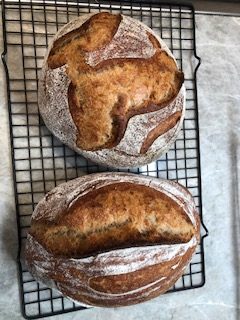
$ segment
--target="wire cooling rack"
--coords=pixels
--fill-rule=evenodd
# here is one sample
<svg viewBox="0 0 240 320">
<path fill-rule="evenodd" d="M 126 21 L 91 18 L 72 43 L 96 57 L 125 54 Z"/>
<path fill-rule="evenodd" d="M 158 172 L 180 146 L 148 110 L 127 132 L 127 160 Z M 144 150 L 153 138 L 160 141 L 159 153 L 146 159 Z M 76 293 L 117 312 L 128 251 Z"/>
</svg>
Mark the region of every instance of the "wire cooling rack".
<svg viewBox="0 0 240 320">
<path fill-rule="evenodd" d="M 14 181 L 19 243 L 18 261 L 22 312 L 25 318 L 32 319 L 84 309 L 58 293 L 35 281 L 24 265 L 24 261 L 21 257 L 27 231 L 29 227 L 32 211 L 44 194 L 59 184 L 66 181 L 88 173 L 111 170 L 110 168 L 99 166 L 74 153 L 51 135 L 40 118 L 37 101 L 38 78 L 46 48 L 53 36 L 60 27 L 77 16 L 88 12 L 110 11 L 114 13 L 122 13 L 133 17 L 144 22 L 163 38 L 173 53 L 184 72 L 187 91 L 186 117 L 179 137 L 168 153 L 155 162 L 143 167 L 127 171 L 153 176 L 176 180 L 188 188 L 194 197 L 201 216 L 201 182 L 196 81 L 196 71 L 200 64 L 200 60 L 196 53 L 194 11 L 192 7 L 188 5 L 143 1 L 138 2 L 82 1 L 71 0 L 61 1 L 52 0 L 44 1 L 19 1 L 3 0 L 2 5 L 4 48 L 2 56 L 6 71 L 7 87 Z M 204 254 L 203 239 L 207 234 L 207 230 L 202 221 L 202 238 L 191 263 L 184 274 L 169 292 L 201 287 L 205 282 Z"/>
</svg>

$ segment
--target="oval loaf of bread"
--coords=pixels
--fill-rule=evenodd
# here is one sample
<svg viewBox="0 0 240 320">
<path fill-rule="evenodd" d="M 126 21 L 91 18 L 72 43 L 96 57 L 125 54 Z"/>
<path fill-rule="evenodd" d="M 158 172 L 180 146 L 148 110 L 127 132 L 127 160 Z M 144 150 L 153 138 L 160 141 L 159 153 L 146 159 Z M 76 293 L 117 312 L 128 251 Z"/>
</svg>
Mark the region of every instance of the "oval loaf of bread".
<svg viewBox="0 0 240 320">
<path fill-rule="evenodd" d="M 48 49 L 43 65 L 42 72 L 39 82 L 39 91 L 38 95 L 39 109 L 45 124 L 53 134 L 72 149 L 95 162 L 114 167 L 135 167 L 149 163 L 167 151 L 176 139 L 181 127 L 185 111 L 185 88 L 183 83 L 184 77 L 182 72 L 178 69 L 176 61 L 164 42 L 149 28 L 140 22 L 124 15 L 115 15 L 105 12 L 85 15 L 72 21 L 59 30 Z"/>
<path fill-rule="evenodd" d="M 60 185 L 47 194 L 44 199 L 39 202 L 32 216 L 31 228 L 28 234 L 25 253 L 26 261 L 29 270 L 36 279 L 61 292 L 66 296 L 81 304 L 110 307 L 115 306 L 123 306 L 138 303 L 155 297 L 169 289 L 181 275 L 192 256 L 199 241 L 200 235 L 200 221 L 191 194 L 182 186 L 175 182 L 137 175 L 124 173 L 101 173 L 84 176 Z"/>
</svg>

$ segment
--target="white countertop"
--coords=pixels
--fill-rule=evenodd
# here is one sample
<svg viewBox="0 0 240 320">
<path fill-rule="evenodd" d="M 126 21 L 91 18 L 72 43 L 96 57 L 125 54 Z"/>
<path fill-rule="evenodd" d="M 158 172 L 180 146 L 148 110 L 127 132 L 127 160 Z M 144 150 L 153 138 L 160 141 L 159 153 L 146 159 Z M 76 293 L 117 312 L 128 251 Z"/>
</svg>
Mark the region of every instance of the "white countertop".
<svg viewBox="0 0 240 320">
<path fill-rule="evenodd" d="M 97 308 L 52 317 L 51 319 L 76 319 L 87 320 L 114 319 L 163 320 L 212 319 L 227 320 L 240 319 L 240 235 L 239 231 L 240 215 L 238 204 L 239 196 L 237 174 L 240 174 L 240 48 L 240 17 L 232 17 L 196 15 L 197 54 L 202 58 L 202 63 L 198 73 L 198 83 L 201 151 L 203 203 L 203 211 L 204 221 L 209 230 L 209 236 L 205 241 L 206 285 L 201 288 L 164 295 L 151 301 L 135 306 L 111 309 Z M 20 310 L 16 260 L 17 240 L 11 162 L 10 145 L 5 87 L 5 77 L 2 64 L 0 64 L 0 148 L 1 152 L 0 159 L 0 319 L 22 319 Z M 0 50 L 2 52 L 2 33 L 1 35 Z"/>
</svg>

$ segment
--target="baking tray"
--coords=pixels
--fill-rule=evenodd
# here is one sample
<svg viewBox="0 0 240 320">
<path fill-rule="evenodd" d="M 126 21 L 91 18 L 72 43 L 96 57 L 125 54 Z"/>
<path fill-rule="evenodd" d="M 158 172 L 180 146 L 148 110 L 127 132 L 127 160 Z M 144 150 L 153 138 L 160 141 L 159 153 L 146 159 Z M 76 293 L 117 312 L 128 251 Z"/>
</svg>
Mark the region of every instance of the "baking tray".
<svg viewBox="0 0 240 320">
<path fill-rule="evenodd" d="M 39 200 L 43 198 L 44 194 L 59 184 L 66 181 L 88 173 L 107 171 L 119 171 L 97 165 L 81 157 L 58 141 L 46 128 L 39 114 L 37 100 L 38 79 L 44 55 L 52 37 L 61 26 L 80 15 L 91 12 L 108 11 L 128 15 L 145 23 L 164 39 L 176 58 L 179 65 L 185 74 L 185 83 L 187 92 L 186 115 L 181 132 L 169 152 L 158 160 L 146 166 L 129 170 L 123 170 L 145 175 L 176 180 L 188 188 L 193 195 L 201 217 L 202 224 L 201 241 L 191 262 L 183 275 L 169 292 L 178 291 L 201 287 L 205 282 L 204 250 L 203 241 L 208 232 L 202 219 L 201 178 L 196 77 L 197 70 L 200 65 L 200 59 L 196 54 L 194 9 L 191 5 L 174 3 L 165 3 L 157 1 L 124 1 L 118 2 L 104 1 L 56 1 L 52 0 L 44 1 L 20 1 L 2 0 L 2 7 L 4 50 L 2 57 L 6 73 L 7 91 L 12 154 L 12 163 L 13 171 L 19 246 L 18 254 L 19 284 L 21 300 L 22 313 L 25 318 L 34 319 L 84 309 L 55 291 L 35 281 L 24 265 L 24 261 L 21 257 L 32 213 Z"/>
</svg>

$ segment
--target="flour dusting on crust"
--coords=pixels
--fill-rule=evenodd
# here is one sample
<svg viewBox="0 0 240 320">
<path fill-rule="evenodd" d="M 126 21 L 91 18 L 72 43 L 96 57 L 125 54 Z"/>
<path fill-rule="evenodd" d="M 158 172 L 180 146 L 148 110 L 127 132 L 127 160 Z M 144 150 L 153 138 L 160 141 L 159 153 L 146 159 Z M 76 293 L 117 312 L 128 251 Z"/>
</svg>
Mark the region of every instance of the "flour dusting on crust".
<svg viewBox="0 0 240 320">
<path fill-rule="evenodd" d="M 156 290 L 164 284 L 171 281 L 175 274 L 167 277 L 163 276 L 152 282 L 146 285 L 138 287 L 137 289 L 121 293 L 109 293 L 97 291 L 90 286 L 90 280 L 98 276 L 106 276 L 126 274 L 137 271 L 158 264 L 169 263 L 170 259 L 177 259 L 178 263 L 173 266 L 176 270 L 183 267 L 182 258 L 190 248 L 195 247 L 198 241 L 194 236 L 189 242 L 185 244 L 152 246 L 117 250 L 104 253 L 95 257 L 90 257 L 82 259 L 63 259 L 54 257 L 51 253 L 47 252 L 30 234 L 27 238 L 27 245 L 26 249 L 29 253 L 38 257 L 28 264 L 29 268 L 31 272 L 37 280 L 41 281 L 50 287 L 57 288 L 61 291 L 63 286 L 68 291 L 68 295 L 72 298 L 71 294 L 75 295 L 81 292 L 81 294 L 99 300 L 109 299 L 113 302 L 122 297 L 125 301 L 133 299 L 136 294 L 138 299 L 150 294 L 157 285 Z M 62 275 L 63 281 L 53 281 L 50 277 L 55 278 L 58 274 Z"/>
<path fill-rule="evenodd" d="M 192 196 L 185 188 L 176 182 L 152 177 L 127 173 L 117 173 L 107 172 L 105 173 L 99 173 L 87 175 L 62 184 L 50 191 L 37 205 L 32 216 L 32 220 L 39 220 L 43 218 L 51 221 L 57 218 L 58 215 L 65 211 L 79 199 L 79 198 L 93 190 L 99 189 L 105 186 L 117 183 L 127 182 L 151 187 L 163 193 L 172 199 L 181 207 L 182 207 L 188 217 L 195 226 L 196 220 L 194 216 L 196 210 L 194 210 L 195 206 Z"/>
<path fill-rule="evenodd" d="M 53 45 L 54 41 L 71 31 L 78 28 L 94 14 L 87 14 L 72 21 L 59 30 L 49 48 L 43 64 L 43 68 L 39 83 L 39 91 L 38 95 L 39 109 L 46 125 L 53 134 L 65 144 L 78 153 L 95 162 L 112 167 L 122 168 L 135 167 L 141 166 L 151 162 L 167 152 L 171 145 L 176 139 L 181 127 L 185 113 L 185 86 L 183 85 L 176 98 L 164 108 L 157 111 L 134 116 L 129 121 L 124 136 L 118 145 L 111 149 L 104 149 L 97 151 L 87 151 L 83 150 L 76 145 L 77 137 L 77 129 L 70 113 L 68 102 L 68 88 L 70 81 L 66 71 L 67 65 L 57 68 L 53 70 L 48 68 L 47 59 Z M 100 50 L 90 53 L 86 58 L 88 63 L 93 66 L 106 59 L 123 58 L 149 58 L 156 52 L 148 38 L 147 32 L 153 34 L 160 44 L 162 50 L 163 50 L 176 61 L 164 42 L 152 30 L 142 23 L 131 18 L 122 15 L 122 19 L 118 30 L 109 44 Z M 182 113 L 181 117 L 175 127 L 156 139 L 145 154 L 141 154 L 140 151 L 143 141 L 151 130 L 157 126 L 166 117 L 173 114 L 175 109 Z M 122 44 L 117 51 L 116 49 L 118 41 Z M 129 46 L 127 51 L 124 47 Z"/>
<path fill-rule="evenodd" d="M 30 271 L 36 279 L 43 282 L 51 287 L 55 287 L 66 295 L 80 303 L 82 300 L 86 304 L 106 305 L 106 301 L 114 305 L 121 305 L 130 304 L 138 301 L 145 300 L 155 292 L 156 294 L 167 289 L 181 274 L 184 268 L 190 259 L 199 240 L 199 224 L 193 198 L 187 190 L 176 182 L 149 177 L 136 175 L 128 173 L 99 173 L 97 174 L 91 174 L 62 184 L 55 188 L 42 199 L 37 206 L 32 216 L 32 220 L 41 220 L 52 221 L 57 218 L 80 198 L 85 194 L 111 184 L 126 182 L 150 187 L 163 193 L 169 197 L 182 207 L 185 213 L 190 219 L 195 228 L 196 232 L 190 241 L 186 243 L 163 245 L 159 244 L 146 246 L 132 247 L 121 249 L 112 250 L 83 258 L 66 258 L 56 257 L 45 249 L 32 235 L 28 234 L 26 248 L 27 264 Z M 104 277 L 130 274 L 156 265 L 162 266 L 163 273 L 160 273 L 158 278 L 151 282 L 129 291 L 116 293 L 101 292 L 91 287 L 91 279 L 98 277 Z M 169 274 L 169 270 L 173 270 Z M 164 266 L 167 265 L 167 270 Z"/>
<path fill-rule="evenodd" d="M 67 65 L 51 70 L 46 70 L 44 81 L 41 82 L 39 94 L 41 97 L 42 95 L 41 108 L 40 107 L 42 117 L 46 125 L 54 134 L 57 137 L 65 144 L 75 144 L 77 132 L 76 126 L 69 111 L 66 113 L 66 107 L 68 104 L 68 89 L 70 82 L 71 82 L 66 73 Z"/>
<path fill-rule="evenodd" d="M 185 114 L 185 86 L 183 85 L 176 98 L 166 107 L 157 111 L 144 114 L 136 115 L 129 120 L 125 133 L 120 143 L 115 147 L 111 149 L 105 149 L 97 151 L 89 151 L 81 150 L 81 153 L 87 158 L 91 159 L 92 161 L 118 168 L 143 166 L 157 159 L 168 150 L 174 141 L 175 141 L 182 126 Z M 142 143 L 149 132 L 154 128 L 164 119 L 176 112 L 177 111 L 181 111 L 181 117 L 175 126 L 156 139 L 145 154 L 140 154 Z"/>
<path fill-rule="evenodd" d="M 131 19 L 126 16 L 122 16 L 122 19 L 119 26 L 117 31 L 112 40 L 109 44 L 104 47 L 100 49 L 86 54 L 86 61 L 90 66 L 94 67 L 98 64 L 109 59 L 124 58 L 142 58 L 146 59 L 150 58 L 155 54 L 156 50 L 150 41 L 146 32 L 146 27 L 142 24 L 140 24 L 137 20 Z"/>
</svg>

